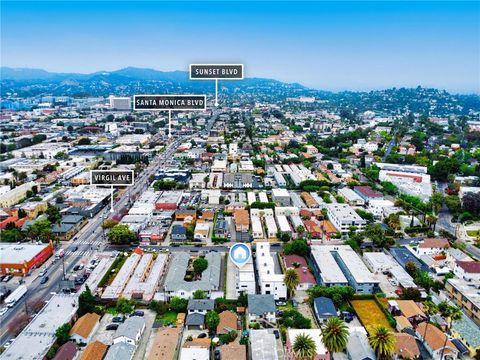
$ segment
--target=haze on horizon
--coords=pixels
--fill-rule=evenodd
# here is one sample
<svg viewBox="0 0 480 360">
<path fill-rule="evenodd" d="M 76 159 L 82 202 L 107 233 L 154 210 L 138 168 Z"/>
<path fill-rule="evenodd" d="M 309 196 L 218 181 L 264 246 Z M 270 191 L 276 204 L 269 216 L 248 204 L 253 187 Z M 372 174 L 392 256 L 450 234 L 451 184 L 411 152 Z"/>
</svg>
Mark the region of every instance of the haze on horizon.
<svg viewBox="0 0 480 360">
<path fill-rule="evenodd" d="M 131 66 L 167 71 L 188 69 L 189 63 L 245 63 L 245 77 L 262 77 L 300 83 L 306 86 L 328 90 L 365 90 L 394 87 L 433 87 L 459 93 L 480 93 L 480 4 L 476 2 L 405 2 L 401 1 L 355 2 L 154 2 L 109 1 L 101 2 L 52 1 L 48 2 L 2 1 L 1 22 L 1 66 L 36 68 L 54 72 L 92 73 L 102 70 L 111 71 Z"/>
</svg>

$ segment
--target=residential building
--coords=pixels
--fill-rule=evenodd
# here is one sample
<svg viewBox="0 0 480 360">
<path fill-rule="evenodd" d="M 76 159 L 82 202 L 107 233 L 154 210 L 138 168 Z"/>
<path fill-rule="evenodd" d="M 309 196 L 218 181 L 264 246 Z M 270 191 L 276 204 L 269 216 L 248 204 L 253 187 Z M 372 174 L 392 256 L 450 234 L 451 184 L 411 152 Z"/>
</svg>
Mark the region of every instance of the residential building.
<svg viewBox="0 0 480 360">
<path fill-rule="evenodd" d="M 340 285 L 350 285 L 359 293 L 364 293 L 371 294 L 378 290 L 379 282 L 368 269 L 359 256 L 349 245 L 312 245 L 311 257 L 315 275 L 320 284 L 327 286 Z"/>
<path fill-rule="evenodd" d="M 365 200 L 357 193 L 348 187 L 343 187 L 338 190 L 338 194 L 340 194 L 346 201 L 349 205 L 354 206 L 361 206 L 365 205 Z"/>
<path fill-rule="evenodd" d="M 445 286 L 445 290 L 449 298 L 459 307 L 480 327 L 480 296 L 478 286 L 478 284 L 472 283 L 461 279 L 451 278 L 453 279 L 448 279 Z"/>
<path fill-rule="evenodd" d="M 418 338 L 424 341 L 424 345 L 433 360 L 441 360 L 442 350 L 445 357 L 450 357 L 456 359 L 458 355 L 458 350 L 455 346 L 448 338 L 444 347 L 445 342 L 446 334 L 435 326 L 426 322 L 422 322 L 417 326 L 416 330 L 416 334 Z"/>
<path fill-rule="evenodd" d="M 81 354 L 80 359 L 81 360 L 102 360 L 107 352 L 108 346 L 101 342 L 97 340 L 97 341 L 92 342 L 87 345 Z"/>
<path fill-rule="evenodd" d="M 400 332 L 401 333 L 394 333 L 395 341 L 395 349 L 392 357 L 396 360 L 403 359 L 415 359 L 420 357 L 420 351 L 415 337 L 408 333 L 404 333 Z"/>
<path fill-rule="evenodd" d="M 234 212 L 234 220 L 236 231 L 244 232 L 248 232 L 250 225 L 250 218 L 248 210 L 240 209 L 236 209 Z"/>
<path fill-rule="evenodd" d="M 274 334 L 265 329 L 259 330 L 250 330 L 249 337 L 250 348 L 249 355 L 249 360 L 279 360 L 277 349 L 277 342 Z"/>
<path fill-rule="evenodd" d="M 258 274 L 258 278 L 261 294 L 269 295 L 269 294 L 273 295 L 275 300 L 283 300 L 287 298 L 287 289 L 284 281 L 284 277 L 281 272 L 277 272 L 278 267 L 275 266 L 275 261 L 274 257 L 276 254 L 270 252 L 270 244 L 267 242 L 258 242 L 256 245 L 256 266 Z"/>
<path fill-rule="evenodd" d="M 220 321 L 217 327 L 217 329 L 216 333 L 219 334 L 225 334 L 230 332 L 231 331 L 237 331 L 238 326 L 238 316 L 233 311 L 225 310 L 219 314 Z"/>
<path fill-rule="evenodd" d="M 290 206 L 291 202 L 290 195 L 288 190 L 283 188 L 276 188 L 272 189 L 272 200 L 276 205 L 281 206 Z"/>
<path fill-rule="evenodd" d="M 133 316 L 127 318 L 124 322 L 120 324 L 113 337 L 113 344 L 121 342 L 136 346 L 138 345 L 146 326 L 144 318 L 139 316 Z"/>
<path fill-rule="evenodd" d="M 441 238 L 428 238 L 419 242 L 416 251 L 419 256 L 426 255 L 433 255 L 438 254 L 448 249 L 450 245 L 447 239 Z"/>
<path fill-rule="evenodd" d="M 273 295 L 253 294 L 248 294 L 248 322 L 260 322 L 265 321 L 269 323 L 276 323 L 276 313 L 277 309 L 275 304 L 275 300 Z"/>
<path fill-rule="evenodd" d="M 467 281 L 473 282 L 477 282 L 477 284 L 480 284 L 480 262 L 476 261 L 457 261 L 454 268 L 454 272 L 456 276 Z"/>
<path fill-rule="evenodd" d="M 186 281 L 185 277 L 190 258 L 190 253 L 186 252 L 175 252 L 171 257 L 171 261 L 164 283 L 165 300 L 168 300 L 176 296 L 188 299 L 192 297 L 194 292 L 199 289 L 204 291 L 209 298 L 213 299 L 223 296 L 223 287 L 220 286 L 221 260 L 221 255 L 216 252 L 210 252 L 205 255 L 208 265 L 207 269 L 202 274 L 201 279 L 194 281 Z"/>
<path fill-rule="evenodd" d="M 330 318 L 330 317 L 337 316 L 337 311 L 333 302 L 330 298 L 324 297 L 318 297 L 314 298 L 313 305 L 314 313 L 316 318 L 319 323 L 322 323 Z"/>
<path fill-rule="evenodd" d="M 331 359 L 330 355 L 327 350 L 323 344 L 322 340 L 321 331 L 320 329 L 287 329 L 286 350 L 286 360 L 297 360 L 297 358 L 294 354 L 293 349 L 293 345 L 296 339 L 299 335 L 305 335 L 309 336 L 315 342 L 316 348 L 316 353 L 312 360 L 329 360 Z"/>
<path fill-rule="evenodd" d="M 361 218 L 353 209 L 349 204 L 342 204 L 337 203 L 333 204 L 326 204 L 328 218 L 339 232 L 343 235 L 347 235 L 351 227 L 355 227 L 357 231 L 362 231 L 366 225 L 366 221 Z"/>
<path fill-rule="evenodd" d="M 174 225 L 172 228 L 171 233 L 171 237 L 172 241 L 186 241 L 187 239 L 186 228 L 180 225 Z"/>
<path fill-rule="evenodd" d="M 87 313 L 78 319 L 75 323 L 70 331 L 70 338 L 79 344 L 86 344 L 90 342 L 91 338 L 98 328 L 99 325 L 100 315 L 93 313 Z"/>
<path fill-rule="evenodd" d="M 349 332 L 348 341 L 346 350 L 347 352 L 347 356 L 349 360 L 376 360 L 375 353 L 369 344 L 367 335 L 366 330 L 362 327 L 350 327 Z"/>
<path fill-rule="evenodd" d="M 134 356 L 136 349 L 135 345 L 129 343 L 123 342 L 117 342 L 110 346 L 103 360 L 132 360 Z"/>
</svg>

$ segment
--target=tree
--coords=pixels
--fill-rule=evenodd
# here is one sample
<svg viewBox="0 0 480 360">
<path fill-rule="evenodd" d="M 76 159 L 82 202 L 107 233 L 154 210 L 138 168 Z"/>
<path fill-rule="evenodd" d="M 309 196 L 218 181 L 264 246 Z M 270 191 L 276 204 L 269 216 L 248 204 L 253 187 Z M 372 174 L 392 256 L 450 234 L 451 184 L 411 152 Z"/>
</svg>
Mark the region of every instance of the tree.
<svg viewBox="0 0 480 360">
<path fill-rule="evenodd" d="M 429 324 L 431 316 L 432 316 L 438 313 L 438 308 L 436 304 L 429 300 L 428 300 L 424 302 L 423 306 L 423 310 L 427 317 L 427 321 L 426 324 Z M 423 341 L 425 345 L 425 343 L 426 335 L 428 327 L 428 326 L 429 325 L 425 326 L 425 330 L 423 336 Z"/>
<path fill-rule="evenodd" d="M 46 211 L 47 219 L 53 224 L 59 224 L 61 221 L 62 217 L 60 211 L 60 210 L 58 207 L 50 205 L 49 204 Z"/>
<path fill-rule="evenodd" d="M 296 360 L 312 360 L 315 358 L 317 351 L 315 342 L 312 337 L 304 333 L 302 333 L 296 336 L 292 349 L 294 356 Z"/>
<path fill-rule="evenodd" d="M 462 200 L 463 204 L 464 211 L 465 210 L 472 214 L 477 215 L 480 213 L 480 193 L 468 192 L 463 196 Z"/>
<path fill-rule="evenodd" d="M 207 327 L 211 333 L 215 333 L 218 325 L 220 321 L 220 318 L 217 312 L 211 310 L 209 311 L 208 311 L 205 317 L 205 320 Z"/>
<path fill-rule="evenodd" d="M 42 241 L 43 242 L 48 242 L 53 236 L 52 230 L 51 223 L 48 219 L 41 219 L 43 220 L 38 220 L 28 227 L 27 231 L 27 235 L 33 239 L 37 239 Z"/>
<path fill-rule="evenodd" d="M 96 310 L 95 299 L 88 286 L 87 285 L 85 291 L 82 292 L 79 297 L 79 311 L 78 309 L 79 316 L 82 316 L 87 313 L 96 312 Z"/>
<path fill-rule="evenodd" d="M 128 314 L 133 312 L 134 308 L 130 301 L 128 299 L 121 297 L 117 300 L 116 305 L 116 309 L 119 313 L 124 314 Z"/>
<path fill-rule="evenodd" d="M 207 269 L 208 267 L 208 260 L 203 257 L 198 257 L 193 261 L 193 265 L 194 273 L 197 275 L 201 275 L 203 271 Z"/>
<path fill-rule="evenodd" d="M 298 255 L 303 256 L 303 257 L 308 256 L 310 249 L 306 241 L 302 239 L 298 239 L 290 242 L 286 244 L 285 245 L 283 250 L 284 250 L 285 255 L 290 255 L 294 254 Z"/>
<path fill-rule="evenodd" d="M 105 229 L 110 229 L 112 228 L 120 222 L 114 219 L 106 219 L 102 224 L 102 228 Z"/>
<path fill-rule="evenodd" d="M 453 321 L 461 320 L 463 316 L 463 312 L 457 307 L 452 305 L 450 305 L 445 301 L 442 302 L 438 304 L 438 309 L 443 318 L 447 318 L 447 332 L 450 332 Z M 445 340 L 442 349 L 441 353 L 440 360 L 443 360 L 444 351 L 447 343 L 448 338 L 449 337 L 445 336 Z"/>
<path fill-rule="evenodd" d="M 170 301 L 170 309 L 178 313 L 182 312 L 186 312 L 188 303 L 188 301 L 189 300 L 178 297 L 173 297 Z"/>
<path fill-rule="evenodd" d="M 349 331 L 347 326 L 344 321 L 343 321 L 337 317 L 329 317 L 321 329 L 322 341 L 325 347 L 331 354 L 337 352 L 342 352 L 346 348 L 348 340 Z"/>
<path fill-rule="evenodd" d="M 403 289 L 400 297 L 404 300 L 408 300 L 421 301 L 421 291 L 416 288 L 412 287 L 408 287 Z"/>
<path fill-rule="evenodd" d="M 131 242 L 135 242 L 137 239 L 135 233 L 129 229 L 128 225 L 124 224 L 118 224 L 114 226 L 113 226 L 108 233 L 108 240 L 113 244 L 130 244 Z"/>
<path fill-rule="evenodd" d="M 373 223 L 375 224 L 369 224 L 365 227 L 365 231 L 363 233 L 366 238 L 368 238 L 379 247 L 388 247 L 392 245 L 393 241 L 392 239 L 385 236 L 385 232 L 382 228 L 381 224 Z"/>
<path fill-rule="evenodd" d="M 70 337 L 69 333 L 71 329 L 71 325 L 69 323 L 65 323 L 56 329 L 55 334 L 57 341 L 60 345 L 62 345 L 67 342 L 70 338 Z"/>
<path fill-rule="evenodd" d="M 23 209 L 19 209 L 17 214 L 19 218 L 25 218 L 27 215 L 26 211 Z"/>
<path fill-rule="evenodd" d="M 405 269 L 410 276 L 414 277 L 418 269 L 417 266 L 414 261 L 410 260 L 405 265 Z"/>
<path fill-rule="evenodd" d="M 90 138 L 86 137 L 83 137 L 79 139 L 78 144 L 79 145 L 90 145 L 91 143 L 91 142 Z"/>
<path fill-rule="evenodd" d="M 287 269 L 284 275 L 284 282 L 286 286 L 290 293 L 290 297 L 294 298 L 294 293 L 300 282 L 299 276 L 295 269 L 291 268 Z"/>
<path fill-rule="evenodd" d="M 382 325 L 376 325 L 370 333 L 369 338 L 369 344 L 377 355 L 377 359 L 385 359 L 394 352 L 395 348 L 395 338 L 393 333 L 389 329 Z"/>
<path fill-rule="evenodd" d="M 193 294 L 193 299 L 206 299 L 206 295 L 204 291 L 200 289 L 197 289 Z"/>
<path fill-rule="evenodd" d="M 440 210 L 443 205 L 444 201 L 444 197 L 442 193 L 438 192 L 434 192 L 431 197 L 431 202 L 433 211 L 436 213 Z"/>
</svg>

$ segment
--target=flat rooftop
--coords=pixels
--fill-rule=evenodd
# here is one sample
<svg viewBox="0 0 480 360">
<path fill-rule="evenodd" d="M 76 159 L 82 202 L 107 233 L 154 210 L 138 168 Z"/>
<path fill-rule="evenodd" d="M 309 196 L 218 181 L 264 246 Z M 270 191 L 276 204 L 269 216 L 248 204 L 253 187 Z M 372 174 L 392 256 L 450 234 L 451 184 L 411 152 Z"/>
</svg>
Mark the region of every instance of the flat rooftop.
<svg viewBox="0 0 480 360">
<path fill-rule="evenodd" d="M 33 258 L 40 252 L 44 249 L 50 245 L 47 243 L 43 243 L 39 245 L 33 244 L 21 243 L 23 244 L 9 243 L 0 243 L 0 264 L 15 264 L 22 263 L 26 261 L 29 261 Z"/>
<path fill-rule="evenodd" d="M 343 284 L 348 283 L 348 281 L 341 269 L 337 263 L 331 252 L 334 246 L 320 245 L 312 245 L 311 248 L 311 253 L 319 269 L 322 280 L 325 283 L 336 283 Z"/>
<path fill-rule="evenodd" d="M 17 337 L 13 343 L 2 355 L 2 359 L 21 360 L 35 360 L 42 359 L 55 340 L 55 332 L 57 328 L 71 320 L 78 309 L 78 295 L 74 294 L 58 294 L 53 296 L 47 304 Z"/>
</svg>

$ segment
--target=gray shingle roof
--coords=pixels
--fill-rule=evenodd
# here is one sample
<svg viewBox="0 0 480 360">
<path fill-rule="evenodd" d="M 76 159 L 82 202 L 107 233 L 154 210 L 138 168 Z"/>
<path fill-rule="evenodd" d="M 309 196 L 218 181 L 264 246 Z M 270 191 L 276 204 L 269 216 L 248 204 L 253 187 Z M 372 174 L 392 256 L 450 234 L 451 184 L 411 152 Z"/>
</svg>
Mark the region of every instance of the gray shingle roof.
<svg viewBox="0 0 480 360">
<path fill-rule="evenodd" d="M 469 317 L 464 314 L 460 320 L 453 321 L 453 329 L 457 331 L 463 339 L 468 342 L 471 347 L 475 348 L 480 347 L 480 329 Z"/>
<path fill-rule="evenodd" d="M 274 296 L 270 294 L 268 295 L 248 294 L 248 313 L 258 315 L 260 316 L 268 312 L 276 312 L 276 307 L 275 303 Z"/>
<path fill-rule="evenodd" d="M 208 253 L 205 257 L 208 262 L 208 267 L 202 274 L 201 280 L 193 281 L 185 281 L 184 279 L 190 257 L 190 254 L 186 252 L 176 252 L 173 256 L 168 273 L 167 273 L 164 287 L 167 292 L 180 290 L 189 291 L 194 291 L 198 289 L 206 291 L 218 290 L 220 285 L 221 258 L 219 253 L 213 252 Z"/>
<path fill-rule="evenodd" d="M 145 321 L 142 317 L 138 316 L 134 316 L 126 319 L 124 323 L 120 324 L 120 325 L 116 331 L 114 338 L 124 336 L 131 339 L 136 339 L 136 336 L 145 325 Z"/>
<path fill-rule="evenodd" d="M 204 324 L 205 320 L 205 315 L 198 313 L 190 313 L 192 314 L 188 314 L 186 320 L 186 325 L 189 326 L 199 326 Z"/>
<path fill-rule="evenodd" d="M 135 346 L 124 342 L 119 342 L 110 346 L 104 360 L 130 360 L 132 359 L 136 349 Z"/>
<path fill-rule="evenodd" d="M 200 311 L 207 310 L 205 311 L 213 310 L 215 305 L 215 301 L 210 299 L 190 299 L 189 298 L 187 310 L 196 310 Z"/>
</svg>

